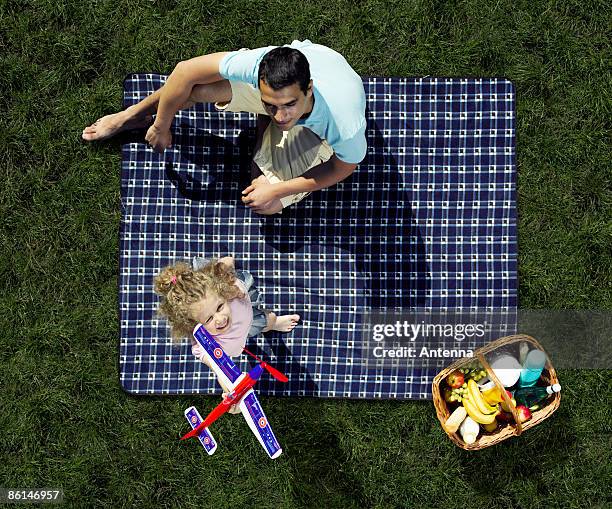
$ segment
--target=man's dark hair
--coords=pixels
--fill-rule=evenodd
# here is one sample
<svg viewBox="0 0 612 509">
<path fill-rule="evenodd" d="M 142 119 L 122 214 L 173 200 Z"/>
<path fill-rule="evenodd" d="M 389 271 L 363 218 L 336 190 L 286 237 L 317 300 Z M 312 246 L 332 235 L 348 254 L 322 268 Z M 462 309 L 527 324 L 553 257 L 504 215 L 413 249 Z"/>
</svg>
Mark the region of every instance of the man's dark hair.
<svg viewBox="0 0 612 509">
<path fill-rule="evenodd" d="M 304 94 L 306 94 L 310 80 L 310 71 L 308 62 L 304 54 L 294 48 L 286 47 L 277 47 L 266 54 L 260 64 L 258 74 L 258 83 L 262 80 L 275 91 L 285 87 L 297 83 Z"/>
</svg>

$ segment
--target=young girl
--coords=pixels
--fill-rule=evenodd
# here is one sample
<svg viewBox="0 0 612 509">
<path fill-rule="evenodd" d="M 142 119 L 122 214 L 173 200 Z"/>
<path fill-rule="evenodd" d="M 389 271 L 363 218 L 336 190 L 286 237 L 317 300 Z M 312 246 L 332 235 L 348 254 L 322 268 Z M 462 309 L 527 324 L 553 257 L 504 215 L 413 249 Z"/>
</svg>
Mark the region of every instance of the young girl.
<svg viewBox="0 0 612 509">
<path fill-rule="evenodd" d="M 162 297 L 158 313 L 167 319 L 171 328 L 172 339 L 177 342 L 186 337 L 192 339 L 192 353 L 204 363 L 203 349 L 192 336 L 193 329 L 197 323 L 201 323 L 229 356 L 236 356 L 241 353 L 248 337 L 271 330 L 289 332 L 296 326 L 300 318 L 297 314 L 279 316 L 262 308 L 262 301 L 251 274 L 243 270 L 235 270 L 233 257 L 226 257 L 213 261 L 195 257 L 191 265 L 183 262 L 164 268 L 154 280 L 154 291 Z M 227 393 L 229 388 L 222 387 Z"/>
</svg>

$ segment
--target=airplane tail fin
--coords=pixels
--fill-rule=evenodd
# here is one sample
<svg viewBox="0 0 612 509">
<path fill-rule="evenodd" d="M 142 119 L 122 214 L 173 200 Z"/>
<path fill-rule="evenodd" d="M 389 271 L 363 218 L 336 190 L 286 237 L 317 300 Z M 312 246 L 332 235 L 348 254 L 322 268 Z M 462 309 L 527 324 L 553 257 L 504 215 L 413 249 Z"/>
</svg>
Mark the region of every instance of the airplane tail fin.
<svg viewBox="0 0 612 509">
<path fill-rule="evenodd" d="M 198 434 L 198 439 L 208 454 L 211 455 L 217 450 L 217 444 L 208 428 L 203 428 Z M 194 431 L 200 424 L 204 421 L 195 406 L 192 406 L 185 410 L 185 417 Z"/>
<path fill-rule="evenodd" d="M 264 369 L 266 369 L 276 380 L 284 383 L 288 382 L 288 378 L 281 372 L 261 359 L 256 355 L 251 352 L 245 348 L 243 348 L 243 351 L 258 361 Z"/>
</svg>

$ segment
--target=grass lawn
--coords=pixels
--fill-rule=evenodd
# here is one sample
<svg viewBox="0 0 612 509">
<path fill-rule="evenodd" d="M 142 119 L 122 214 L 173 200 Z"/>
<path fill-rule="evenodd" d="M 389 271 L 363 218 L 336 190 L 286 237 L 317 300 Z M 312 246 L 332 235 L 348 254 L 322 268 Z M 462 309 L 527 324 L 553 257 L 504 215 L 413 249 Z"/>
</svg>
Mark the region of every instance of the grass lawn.
<svg viewBox="0 0 612 509">
<path fill-rule="evenodd" d="M 0 488 L 63 488 L 68 507 L 325 507 L 556 508 L 611 507 L 611 371 L 564 370 L 559 373 L 564 389 L 562 405 L 551 419 L 520 437 L 474 454 L 456 448 L 439 427 L 432 403 L 261 398 L 286 452 L 276 461 L 268 461 L 241 418 L 223 418 L 215 429 L 222 446 L 210 459 L 195 445 L 176 442 L 186 426 L 181 414 L 188 404 L 210 409 L 211 398 L 134 398 L 123 393 L 118 382 L 118 236 L 120 216 L 120 144 L 113 142 L 87 146 L 80 141 L 81 129 L 100 116 L 120 108 L 124 75 L 139 71 L 171 72 L 176 62 L 202 53 L 283 43 L 307 38 L 340 51 L 360 75 L 425 76 L 504 76 L 516 83 L 519 222 L 519 300 L 522 308 L 612 309 L 612 205 L 609 121 L 611 117 L 609 4 L 603 1 L 449 0 L 396 1 L 288 0 L 207 2 L 138 0 L 73 2 L 0 1 L 0 359 Z"/>
</svg>

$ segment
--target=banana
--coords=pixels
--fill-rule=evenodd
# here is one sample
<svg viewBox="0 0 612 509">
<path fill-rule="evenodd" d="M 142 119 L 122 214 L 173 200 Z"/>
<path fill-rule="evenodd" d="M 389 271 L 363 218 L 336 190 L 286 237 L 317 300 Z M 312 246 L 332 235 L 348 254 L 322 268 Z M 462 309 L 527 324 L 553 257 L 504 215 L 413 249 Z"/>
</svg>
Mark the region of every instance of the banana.
<svg viewBox="0 0 612 509">
<path fill-rule="evenodd" d="M 493 423 L 483 425 L 483 427 L 487 432 L 491 433 L 497 430 L 498 424 L 496 420 L 494 420 Z"/>
<path fill-rule="evenodd" d="M 483 414 L 488 415 L 496 412 L 496 408 L 488 404 L 485 400 L 478 386 L 474 380 L 469 380 L 468 385 L 468 391 L 469 397 L 473 402 L 478 410 Z"/>
<path fill-rule="evenodd" d="M 469 399 L 464 399 L 463 404 L 465 408 L 468 415 L 475 421 L 480 424 L 491 424 L 495 419 L 495 413 L 487 414 L 482 413 L 476 406 L 471 398 Z"/>
</svg>

